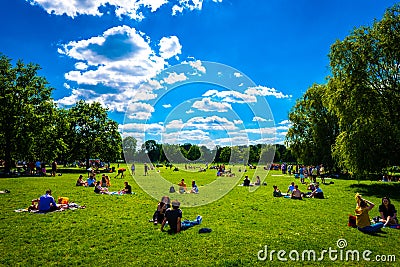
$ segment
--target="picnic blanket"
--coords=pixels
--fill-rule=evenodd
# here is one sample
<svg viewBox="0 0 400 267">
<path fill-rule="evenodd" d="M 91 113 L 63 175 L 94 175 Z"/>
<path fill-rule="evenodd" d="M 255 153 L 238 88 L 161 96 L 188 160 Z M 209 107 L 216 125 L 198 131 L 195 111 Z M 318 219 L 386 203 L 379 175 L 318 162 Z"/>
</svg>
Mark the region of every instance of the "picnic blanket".
<svg viewBox="0 0 400 267">
<path fill-rule="evenodd" d="M 14 212 L 26 212 L 42 214 L 56 212 L 61 212 L 67 210 L 85 209 L 87 207 L 85 206 L 81 206 L 75 203 L 70 203 L 64 207 L 61 208 L 61 209 L 48 212 L 45 212 L 37 210 L 31 210 L 28 208 L 22 208 L 14 210 Z"/>
<path fill-rule="evenodd" d="M 123 193 L 120 191 L 115 191 L 107 193 L 110 195 L 135 195 L 136 193 L 135 192 L 129 193 L 131 194 Z"/>
</svg>

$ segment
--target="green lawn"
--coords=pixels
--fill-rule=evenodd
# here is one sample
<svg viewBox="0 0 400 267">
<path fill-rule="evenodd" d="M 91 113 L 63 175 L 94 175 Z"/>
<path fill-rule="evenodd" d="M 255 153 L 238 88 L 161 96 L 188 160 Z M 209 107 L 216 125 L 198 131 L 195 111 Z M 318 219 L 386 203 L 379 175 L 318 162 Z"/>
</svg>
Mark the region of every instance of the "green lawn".
<svg viewBox="0 0 400 267">
<path fill-rule="evenodd" d="M 166 167 L 151 171 L 149 177 L 143 177 L 143 166 L 137 165 L 136 178 L 147 192 L 151 187 L 148 183 L 160 175 L 167 180 L 156 184 L 171 182 L 177 184 L 183 177 L 188 185 L 194 178 L 200 188 L 200 195 L 182 195 L 175 193 L 170 196 L 195 207 L 182 207 L 184 219 L 193 219 L 199 214 L 203 216 L 203 223 L 176 235 L 170 235 L 148 222 L 156 207 L 158 200 L 144 192 L 127 170 L 125 179 L 111 179 L 111 192 L 122 188 L 125 180 L 129 181 L 136 194 L 127 196 L 107 195 L 96 195 L 91 188 L 75 187 L 77 173 L 53 177 L 0 178 L 0 190 L 9 189 L 11 194 L 0 194 L 0 266 L 72 266 L 77 265 L 106 266 L 247 266 L 285 265 L 298 266 L 400 266 L 400 230 L 384 228 L 384 233 L 375 236 L 364 234 L 347 226 L 348 214 L 353 213 L 355 206 L 354 196 L 357 191 L 378 205 L 382 196 L 389 195 L 398 210 L 400 207 L 400 184 L 345 180 L 334 180 L 334 184 L 322 186 L 327 199 L 306 199 L 301 201 L 272 197 L 272 185 L 276 184 L 283 192 L 294 178 L 282 175 L 277 171 L 266 172 L 260 169 L 256 171 L 268 184 L 257 189 L 235 186 L 219 199 L 209 185 L 218 180 L 213 169 L 202 173 L 185 171 L 182 165 L 177 173 Z M 55 197 L 62 196 L 69 197 L 71 201 L 88 207 L 83 209 L 46 214 L 16 213 L 15 209 L 28 207 L 31 200 L 43 194 L 47 188 L 51 188 Z M 329 253 L 325 254 L 322 261 L 301 261 L 301 253 L 305 250 L 314 250 L 319 258 L 323 250 L 338 250 L 336 261 L 330 260 Z M 373 251 L 369 256 L 372 261 L 345 261 L 345 252 L 349 250 L 357 250 L 361 253 L 367 250 Z M 375 261 L 376 255 L 395 255 L 397 261 L 384 263 Z M 278 250 L 286 251 L 287 262 L 278 261 Z M 340 239 L 348 241 L 345 248 L 339 249 L 336 242 Z M 200 227 L 212 228 L 212 233 L 198 234 Z M 258 252 L 266 247 L 268 255 L 265 260 L 259 260 L 258 255 L 263 257 L 265 253 Z M 288 256 L 296 257 L 294 250 L 300 253 L 300 261 L 292 261 Z M 371 217 L 379 214 L 377 207 L 370 213 Z M 240 176 L 232 179 L 236 184 L 243 180 Z M 239 176 L 238 166 L 232 166 L 233 171 Z M 249 170 L 246 174 L 251 176 L 255 170 Z M 305 185 L 300 185 L 301 190 L 306 191 Z M 217 200 L 205 202 L 208 198 Z M 230 187 L 231 180 L 225 186 Z M 344 257 L 340 261 L 340 252 Z"/>
</svg>

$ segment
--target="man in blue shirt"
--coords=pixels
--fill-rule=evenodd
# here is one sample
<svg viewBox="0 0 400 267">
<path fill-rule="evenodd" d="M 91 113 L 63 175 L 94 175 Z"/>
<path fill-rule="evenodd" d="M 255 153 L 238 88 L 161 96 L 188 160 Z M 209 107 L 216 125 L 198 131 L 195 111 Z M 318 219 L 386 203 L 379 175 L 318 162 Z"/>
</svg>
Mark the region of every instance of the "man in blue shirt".
<svg viewBox="0 0 400 267">
<path fill-rule="evenodd" d="M 47 193 L 43 195 L 39 198 L 39 202 L 38 207 L 39 211 L 46 212 L 57 210 L 60 208 L 58 207 L 54 199 L 51 195 L 51 190 L 49 189 L 45 192 Z"/>
</svg>

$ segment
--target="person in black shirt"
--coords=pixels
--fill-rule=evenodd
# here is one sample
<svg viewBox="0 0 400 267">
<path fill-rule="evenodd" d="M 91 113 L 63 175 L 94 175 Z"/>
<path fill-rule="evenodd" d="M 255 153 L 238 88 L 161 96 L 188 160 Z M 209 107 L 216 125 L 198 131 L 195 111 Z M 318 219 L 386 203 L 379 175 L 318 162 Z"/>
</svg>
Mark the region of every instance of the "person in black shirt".
<svg viewBox="0 0 400 267">
<path fill-rule="evenodd" d="M 166 210 L 164 219 L 162 222 L 161 227 L 161 231 L 163 231 L 164 227 L 167 222 L 170 227 L 171 232 L 175 233 L 179 233 L 181 230 L 181 226 L 182 210 L 178 207 L 180 207 L 180 202 L 176 200 L 175 200 L 171 202 L 172 206 L 173 207 Z"/>
<path fill-rule="evenodd" d="M 132 194 L 131 184 L 130 186 L 126 180 L 124 183 L 125 186 L 124 189 L 123 189 L 120 191 L 124 194 Z"/>
<path fill-rule="evenodd" d="M 380 217 L 381 215 L 381 219 L 380 221 L 384 223 L 384 227 L 391 225 L 397 224 L 398 223 L 397 216 L 397 212 L 394 205 L 392 204 L 391 203 L 389 198 L 388 197 L 384 197 L 383 199 L 382 197 L 382 203 L 379 207 Z"/>
</svg>

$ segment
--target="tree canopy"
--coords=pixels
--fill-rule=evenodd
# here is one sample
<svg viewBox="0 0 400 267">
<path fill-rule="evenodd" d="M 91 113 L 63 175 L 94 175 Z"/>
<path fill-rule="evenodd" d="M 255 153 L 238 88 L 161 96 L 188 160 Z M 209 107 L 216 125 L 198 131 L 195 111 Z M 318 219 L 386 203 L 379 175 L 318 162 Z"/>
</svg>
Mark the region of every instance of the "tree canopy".
<svg viewBox="0 0 400 267">
<path fill-rule="evenodd" d="M 302 99 L 297 102 L 290 115 L 290 119 L 293 124 L 287 135 L 287 143 L 295 155 L 306 162 L 313 161 L 327 161 L 332 158 L 334 164 L 348 170 L 355 175 L 360 176 L 370 173 L 377 173 L 389 166 L 399 164 L 400 158 L 400 33 L 400 4 L 396 4 L 386 11 L 381 21 L 375 21 L 371 27 L 364 26 L 354 30 L 344 40 L 335 42 L 331 47 L 329 56 L 332 75 L 327 78 L 327 85 L 314 85 L 308 89 Z M 325 140 L 325 145 L 315 142 L 318 140 Z M 322 148 L 332 146 L 327 150 Z"/>
<path fill-rule="evenodd" d="M 116 122 L 108 118 L 107 110 L 98 103 L 88 104 L 81 100 L 69 110 L 58 108 L 51 96 L 53 89 L 44 77 L 38 76 L 39 65 L 30 63 L 25 65 L 20 59 L 13 67 L 12 60 L 4 55 L 0 54 L 0 157 L 5 163 L 5 172 L 8 173 L 16 160 L 32 161 L 37 160 L 48 162 L 55 160 L 69 161 L 79 159 L 87 159 L 91 157 L 97 157 L 107 161 L 119 159 L 121 150 L 121 139 Z"/>
</svg>

